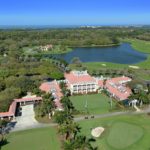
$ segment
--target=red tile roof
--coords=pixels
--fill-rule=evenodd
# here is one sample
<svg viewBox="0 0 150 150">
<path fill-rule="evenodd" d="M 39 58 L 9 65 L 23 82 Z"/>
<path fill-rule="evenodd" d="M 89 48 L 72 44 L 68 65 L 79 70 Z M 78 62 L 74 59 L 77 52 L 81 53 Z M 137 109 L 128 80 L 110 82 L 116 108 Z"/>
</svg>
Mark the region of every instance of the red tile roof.
<svg viewBox="0 0 150 150">
<path fill-rule="evenodd" d="M 13 101 L 10 106 L 9 108 L 9 112 L 11 115 L 15 115 L 17 102 L 15 101 Z"/>
<path fill-rule="evenodd" d="M 116 83 L 120 83 L 124 82 L 125 83 L 131 81 L 131 78 L 123 76 L 121 77 L 112 78 L 108 80 L 106 81 L 108 81 Z"/>
<path fill-rule="evenodd" d="M 128 98 L 130 96 L 131 92 L 131 90 L 130 89 L 126 87 L 124 92 L 119 91 L 117 88 L 115 88 L 109 84 L 106 84 L 106 86 L 109 92 L 120 100 L 124 100 Z"/>
<path fill-rule="evenodd" d="M 124 77 L 119 77 L 113 78 L 106 80 L 106 84 L 105 87 L 110 93 L 116 97 L 118 97 L 116 98 L 120 100 L 124 100 L 126 99 L 130 96 L 131 92 L 131 91 L 128 87 L 127 88 L 125 84 L 130 81 L 131 81 L 131 79 L 127 77 L 126 77 L 122 76 Z M 103 88 L 104 87 L 103 82 L 103 80 L 98 80 L 98 83 L 99 87 Z"/>
<path fill-rule="evenodd" d="M 96 82 L 96 80 L 88 74 L 77 74 L 72 71 L 73 72 L 68 73 L 64 73 L 66 74 L 64 75 L 67 81 L 71 84 L 80 84 L 81 83 L 82 84 L 83 83 Z"/>
<path fill-rule="evenodd" d="M 118 78 L 113 78 L 106 81 L 106 87 L 110 93 L 116 97 L 120 100 L 124 100 L 128 98 L 130 96 L 131 92 L 131 90 L 125 85 L 124 84 L 130 81 L 131 81 L 131 79 L 127 77 L 116 77 Z"/>
<path fill-rule="evenodd" d="M 57 108 L 62 109 L 62 106 L 60 101 L 62 96 L 63 96 L 63 95 L 59 86 L 59 85 L 55 79 L 54 81 L 50 82 L 48 82 L 42 83 L 40 87 L 39 86 L 40 90 L 47 92 L 45 93 L 51 92 L 52 94 L 55 98 L 55 103 Z"/>
<path fill-rule="evenodd" d="M 0 113 L 0 117 L 7 117 L 14 116 L 15 115 L 17 102 L 24 102 L 29 101 L 42 100 L 42 98 L 40 97 L 23 97 L 25 98 L 15 99 L 14 100 L 9 107 L 9 108 L 8 112 L 2 112 Z"/>
<path fill-rule="evenodd" d="M 40 90 L 46 92 L 46 93 L 50 92 L 50 86 L 51 88 L 50 83 L 51 82 L 45 82 L 44 84 L 43 82 L 39 88 Z"/>
<path fill-rule="evenodd" d="M 42 100 L 42 97 L 23 97 L 25 98 L 15 99 L 13 99 L 17 102 L 22 102 L 31 101 Z"/>
<path fill-rule="evenodd" d="M 42 83 L 40 87 L 39 86 L 40 90 L 44 91 L 48 93 L 48 92 L 52 92 L 54 90 L 57 95 L 57 96 L 61 98 L 63 95 L 59 86 L 59 85 L 55 79 L 54 81 L 50 82 L 48 82 Z"/>
</svg>

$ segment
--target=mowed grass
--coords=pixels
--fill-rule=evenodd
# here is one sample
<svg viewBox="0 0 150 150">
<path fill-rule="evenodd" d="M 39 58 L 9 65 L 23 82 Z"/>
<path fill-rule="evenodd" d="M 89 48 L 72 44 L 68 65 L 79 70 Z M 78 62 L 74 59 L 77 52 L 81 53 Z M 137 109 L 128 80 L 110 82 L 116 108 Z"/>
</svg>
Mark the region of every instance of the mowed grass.
<svg viewBox="0 0 150 150">
<path fill-rule="evenodd" d="M 135 39 L 125 39 L 122 41 L 131 43 L 132 47 L 137 50 L 141 52 L 148 53 L 150 53 L 150 42 L 148 41 L 141 40 Z"/>
<path fill-rule="evenodd" d="M 121 64 L 106 62 L 88 62 L 86 63 L 82 63 L 82 67 L 85 67 L 89 70 L 87 71 L 91 71 L 101 69 L 128 69 L 128 65 L 126 64 Z M 75 66 L 77 65 L 71 64 L 70 65 L 69 64 L 70 68 L 75 69 L 79 69 L 77 70 L 83 69 Z M 104 65 L 105 63 L 105 67 Z"/>
<path fill-rule="evenodd" d="M 96 114 L 109 113 L 110 111 L 110 99 L 106 96 L 102 94 L 94 94 L 90 95 L 86 95 L 76 96 L 71 96 L 71 98 L 70 98 L 73 103 L 73 104 L 77 110 L 81 112 L 82 113 L 87 113 L 87 111 L 88 108 L 89 115 L 90 114 Z M 115 107 L 115 103 L 113 101 L 113 105 L 112 109 L 116 108 Z M 86 103 L 87 105 L 87 110 L 86 108 Z"/>
<path fill-rule="evenodd" d="M 110 132 L 107 139 L 108 144 L 112 147 L 118 149 L 118 147 L 121 149 L 126 148 L 138 141 L 143 135 L 143 129 L 140 127 L 136 125 L 123 122 L 116 122 L 118 123 L 114 123 L 111 128 Z M 121 138 L 120 135 L 118 133 L 118 132 L 121 133 Z"/>
<path fill-rule="evenodd" d="M 94 70 L 105 69 L 103 70 L 107 69 L 111 69 L 124 70 L 131 69 L 130 67 L 131 65 L 133 66 L 137 66 L 142 69 L 150 69 L 150 64 L 149 66 L 150 62 L 150 54 L 149 54 L 146 60 L 142 62 L 134 64 L 121 64 L 116 63 L 102 62 L 92 62 L 82 63 L 82 68 L 77 67 L 75 64 L 71 64 L 68 66 L 72 69 L 77 70 L 83 70 L 81 69 L 85 67 L 85 69 L 86 67 L 88 71 L 91 72 Z M 105 64 L 106 66 L 103 65 Z M 137 71 L 139 70 L 138 68 Z"/>
<path fill-rule="evenodd" d="M 42 128 L 27 130 L 23 131 L 15 132 L 8 134 L 7 141 L 8 139 L 8 144 L 4 145 L 1 150 L 59 150 L 61 149 L 60 142 L 57 136 L 57 132 L 56 129 L 51 127 L 52 128 L 48 127 L 46 128 Z"/>
<path fill-rule="evenodd" d="M 130 115 L 130 116 L 123 115 L 121 116 L 111 117 L 100 119 L 95 119 L 80 121 L 79 123 L 82 128 L 82 133 L 88 135 L 86 136 L 91 137 L 91 129 L 95 128 L 96 127 L 101 126 L 105 128 L 105 130 L 99 138 L 96 138 L 96 143 L 94 143 L 95 146 L 99 146 L 97 147 L 101 150 L 148 150 L 150 149 L 150 145 L 149 141 L 150 137 L 150 116 L 144 115 Z"/>
</svg>

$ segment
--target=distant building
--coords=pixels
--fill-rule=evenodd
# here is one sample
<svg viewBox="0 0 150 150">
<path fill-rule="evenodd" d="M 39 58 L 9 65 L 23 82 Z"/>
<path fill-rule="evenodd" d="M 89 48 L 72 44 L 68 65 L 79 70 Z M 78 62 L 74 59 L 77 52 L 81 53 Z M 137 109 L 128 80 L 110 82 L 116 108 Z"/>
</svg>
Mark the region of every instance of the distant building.
<svg viewBox="0 0 150 150">
<path fill-rule="evenodd" d="M 66 82 L 68 86 L 68 88 L 71 92 L 71 94 L 88 93 L 96 92 L 98 89 L 98 83 L 96 79 L 88 74 L 87 71 L 73 71 L 69 73 L 65 73 L 65 76 Z"/>
<path fill-rule="evenodd" d="M 50 45 L 40 46 L 40 50 L 43 51 L 48 51 L 52 49 L 53 47 L 53 45 L 49 44 Z"/>
</svg>

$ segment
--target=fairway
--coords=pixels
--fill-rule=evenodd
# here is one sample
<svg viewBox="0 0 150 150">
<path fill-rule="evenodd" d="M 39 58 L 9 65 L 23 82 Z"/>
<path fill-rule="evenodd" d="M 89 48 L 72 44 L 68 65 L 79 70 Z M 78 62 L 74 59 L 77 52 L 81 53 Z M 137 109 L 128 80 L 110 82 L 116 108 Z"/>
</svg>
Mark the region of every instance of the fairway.
<svg viewBox="0 0 150 150">
<path fill-rule="evenodd" d="M 72 95 L 71 100 L 76 109 L 82 113 L 87 113 L 87 111 L 88 109 L 89 114 L 98 114 L 109 113 L 110 109 L 110 99 L 106 96 L 102 94 L 92 94 L 94 95 L 89 95 L 73 96 Z M 115 107 L 115 103 L 113 101 L 113 105 L 112 109 L 116 108 Z M 86 108 L 87 105 L 87 109 Z"/>
<path fill-rule="evenodd" d="M 55 128 L 53 128 L 47 127 L 49 128 L 44 128 L 34 129 L 23 131 L 18 132 L 10 133 L 7 138 L 8 142 L 9 143 L 4 146 L 3 146 L 1 150 L 60 150 L 60 144 L 59 140 L 57 136 L 57 132 Z"/>
<path fill-rule="evenodd" d="M 150 45 L 150 42 L 148 41 L 141 40 L 135 39 L 126 39 L 122 40 L 122 41 L 131 43 L 132 47 L 137 50 L 145 53 L 150 53 L 150 47 L 149 49 Z"/>
<path fill-rule="evenodd" d="M 97 140 L 95 144 L 93 145 L 97 145 L 100 150 L 149 150 L 150 146 L 149 142 L 150 136 L 150 117 L 146 115 L 131 115 L 129 116 L 121 116 L 111 117 L 100 119 L 88 120 L 80 121 L 80 123 L 79 123 L 82 128 L 82 133 L 86 134 L 89 137 L 91 137 L 91 130 L 96 127 L 104 127 L 105 129 L 104 133 L 102 133 L 101 137 L 95 139 Z"/>
</svg>

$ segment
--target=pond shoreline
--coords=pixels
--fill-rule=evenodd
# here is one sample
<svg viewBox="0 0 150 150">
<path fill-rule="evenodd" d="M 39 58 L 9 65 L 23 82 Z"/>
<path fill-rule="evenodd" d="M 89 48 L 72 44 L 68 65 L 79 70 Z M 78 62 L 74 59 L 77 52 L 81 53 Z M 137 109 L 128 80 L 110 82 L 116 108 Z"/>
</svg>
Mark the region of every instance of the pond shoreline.
<svg viewBox="0 0 150 150">
<path fill-rule="evenodd" d="M 51 55 L 56 54 L 64 54 L 70 52 L 75 48 L 90 48 L 88 47 L 92 48 L 96 48 L 101 47 L 99 48 L 106 47 L 111 47 L 120 46 L 121 43 L 117 44 L 113 44 L 105 45 L 91 45 L 77 46 L 68 46 L 68 49 L 64 51 L 60 51 L 62 50 L 58 51 L 54 52 L 55 51 L 51 52 L 51 51 L 40 53 L 42 55 L 49 54 L 53 54 Z"/>
<path fill-rule="evenodd" d="M 105 46 L 101 47 L 97 46 L 88 47 L 84 46 L 85 47 L 72 47 L 72 50 L 67 53 L 60 54 L 51 54 L 55 57 L 59 59 L 63 59 L 69 63 L 71 63 L 72 59 L 76 57 L 78 57 L 80 61 L 84 63 L 89 62 L 107 62 L 123 64 L 136 64 L 145 61 L 147 58 L 147 54 L 145 54 L 136 50 L 128 43 L 122 43 L 121 45 L 109 46 Z"/>
<path fill-rule="evenodd" d="M 98 47 L 96 48 L 101 47 L 99 48 L 106 47 L 111 47 L 120 46 L 121 43 L 117 43 L 119 44 L 115 44 L 101 45 L 90 45 L 76 46 L 68 46 L 71 48 L 93 48 Z"/>
</svg>

